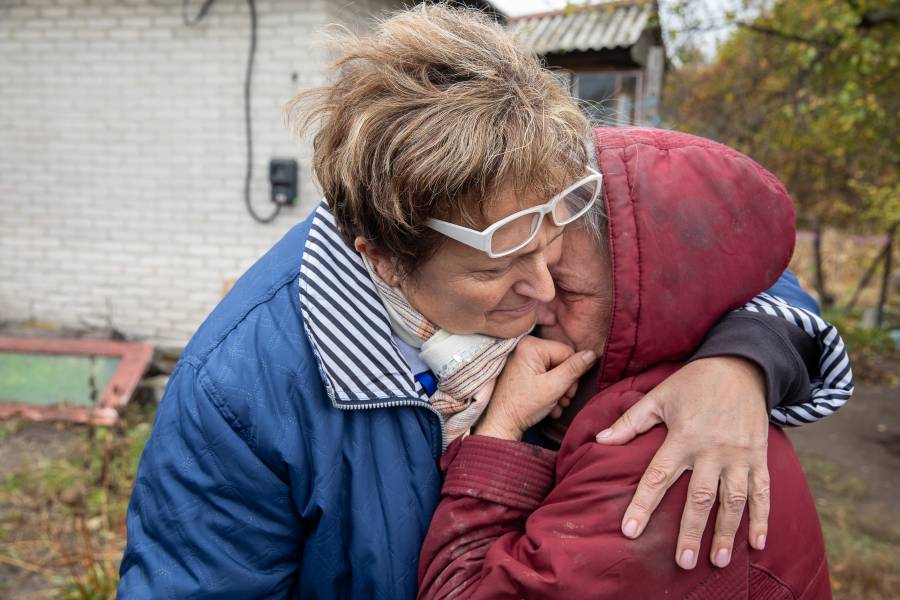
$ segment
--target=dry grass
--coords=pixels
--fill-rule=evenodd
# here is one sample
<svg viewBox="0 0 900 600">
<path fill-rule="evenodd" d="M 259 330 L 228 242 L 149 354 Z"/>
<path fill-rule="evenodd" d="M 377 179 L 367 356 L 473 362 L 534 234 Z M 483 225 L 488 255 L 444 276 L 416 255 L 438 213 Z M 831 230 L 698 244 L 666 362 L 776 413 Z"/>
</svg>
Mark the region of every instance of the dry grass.
<svg viewBox="0 0 900 600">
<path fill-rule="evenodd" d="M 0 478 L 0 575 L 0 596 L 8 598 L 26 598 L 53 597 L 68 600 L 97 600 L 114 598 L 118 577 L 118 564 L 125 541 L 125 514 L 138 460 L 150 430 L 150 415 L 134 407 L 127 418 L 114 428 L 70 426 L 59 433 L 65 440 L 67 455 L 49 460 L 38 457 Z M 4 423 L 1 436 L 15 435 L 19 423 Z"/>
<path fill-rule="evenodd" d="M 900 597 L 900 524 L 892 522 L 890 517 L 873 510 L 867 502 L 867 485 L 863 480 L 829 462 L 813 456 L 801 456 L 801 461 L 816 502 L 823 530 L 830 566 L 834 596 L 836 600 L 894 600 Z"/>
<path fill-rule="evenodd" d="M 863 236 L 826 229 L 822 236 L 823 266 L 827 291 L 835 297 L 835 301 L 839 306 L 848 303 L 854 294 L 861 278 L 870 263 L 881 252 L 884 242 L 883 236 Z M 814 277 L 813 256 L 813 244 L 811 236 L 808 232 L 801 232 L 798 238 L 790 269 L 796 273 L 807 290 L 812 290 Z M 860 296 L 858 306 L 862 308 L 875 307 L 882 275 L 881 265 Z M 900 266 L 900 244 L 895 243 L 893 265 L 895 270 Z M 900 294 L 894 293 L 891 304 L 895 310 L 900 308 Z"/>
</svg>

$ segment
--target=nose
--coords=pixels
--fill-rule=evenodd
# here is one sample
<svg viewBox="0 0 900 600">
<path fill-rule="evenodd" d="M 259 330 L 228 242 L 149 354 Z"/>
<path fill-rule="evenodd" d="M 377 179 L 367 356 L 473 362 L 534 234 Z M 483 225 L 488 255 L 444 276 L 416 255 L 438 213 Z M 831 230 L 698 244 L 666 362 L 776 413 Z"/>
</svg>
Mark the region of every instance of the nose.
<svg viewBox="0 0 900 600">
<path fill-rule="evenodd" d="M 546 261 L 540 256 L 538 256 L 529 272 L 518 282 L 514 286 L 514 290 L 519 294 L 526 297 L 532 298 L 542 304 L 551 302 L 555 296 L 555 287 Z"/>
</svg>

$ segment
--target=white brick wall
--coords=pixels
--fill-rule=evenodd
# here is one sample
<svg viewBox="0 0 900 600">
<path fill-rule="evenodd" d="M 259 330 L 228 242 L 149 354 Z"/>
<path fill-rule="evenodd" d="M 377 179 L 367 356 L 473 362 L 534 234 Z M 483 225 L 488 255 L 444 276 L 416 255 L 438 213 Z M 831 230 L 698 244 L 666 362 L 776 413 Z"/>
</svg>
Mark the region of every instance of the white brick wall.
<svg viewBox="0 0 900 600">
<path fill-rule="evenodd" d="M 309 150 L 288 138 L 280 106 L 301 89 L 320 82 L 328 57 L 318 32 L 323 24 L 342 20 L 354 29 L 362 29 L 370 16 L 401 4 L 393 1 L 258 0 L 258 43 L 253 85 L 254 169 L 252 196 L 260 214 L 270 211 L 267 165 L 271 157 L 294 157 L 300 162 L 300 205 L 283 211 L 274 224 L 260 225 L 251 220 L 243 205 L 244 150 L 243 79 L 250 32 L 246 1 L 218 0 L 200 26 L 188 28 L 181 23 L 182 0 L 0 0 L 0 321 L 40 320 L 72 326 L 112 324 L 130 336 L 166 343 L 183 344 L 221 297 L 224 285 L 236 278 L 319 201 L 309 168 Z"/>
</svg>

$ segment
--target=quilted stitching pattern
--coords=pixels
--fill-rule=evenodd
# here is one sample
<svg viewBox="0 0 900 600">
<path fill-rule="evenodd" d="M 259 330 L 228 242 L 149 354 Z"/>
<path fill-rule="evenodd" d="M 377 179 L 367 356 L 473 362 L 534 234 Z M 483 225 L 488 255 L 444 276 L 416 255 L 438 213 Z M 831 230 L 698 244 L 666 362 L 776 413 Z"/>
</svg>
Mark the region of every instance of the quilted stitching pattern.
<svg viewBox="0 0 900 600">
<path fill-rule="evenodd" d="M 121 567 L 120 598 L 257 598 L 314 597 L 414 598 L 418 551 L 437 500 L 440 480 L 436 457 L 440 444 L 440 429 L 433 414 L 420 408 L 342 411 L 333 407 L 324 390 L 318 365 L 304 332 L 299 305 L 298 273 L 310 221 L 295 227 L 241 279 L 189 342 L 160 405 L 152 434 L 142 458 L 128 514 L 128 543 Z"/>
</svg>

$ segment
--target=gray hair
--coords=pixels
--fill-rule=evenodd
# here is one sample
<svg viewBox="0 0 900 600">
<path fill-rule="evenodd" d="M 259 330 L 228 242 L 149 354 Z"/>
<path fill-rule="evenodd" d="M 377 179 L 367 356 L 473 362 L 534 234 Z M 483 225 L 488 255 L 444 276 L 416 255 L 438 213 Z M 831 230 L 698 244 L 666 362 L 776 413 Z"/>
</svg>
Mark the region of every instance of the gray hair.
<svg viewBox="0 0 900 600">
<path fill-rule="evenodd" d="M 608 251 L 608 238 L 607 227 L 608 221 L 605 211 L 605 207 L 602 199 L 598 199 L 594 206 L 582 217 L 572 224 L 582 228 L 592 237 L 599 250 Z"/>
<path fill-rule="evenodd" d="M 605 203 L 603 200 L 603 193 L 601 188 L 600 195 L 595 203 L 585 215 L 572 224 L 573 225 L 584 228 L 594 241 L 599 249 L 604 252 L 608 252 L 608 222 Z M 587 154 L 590 167 L 602 173 L 599 166 L 593 144 L 593 140 L 587 140 Z"/>
</svg>

